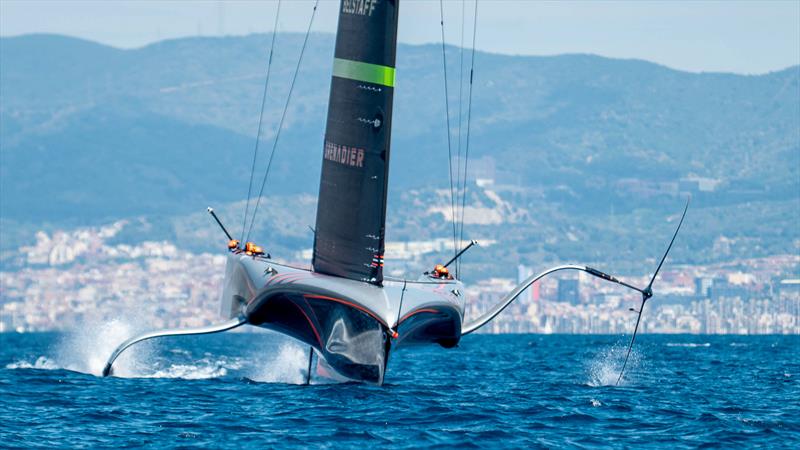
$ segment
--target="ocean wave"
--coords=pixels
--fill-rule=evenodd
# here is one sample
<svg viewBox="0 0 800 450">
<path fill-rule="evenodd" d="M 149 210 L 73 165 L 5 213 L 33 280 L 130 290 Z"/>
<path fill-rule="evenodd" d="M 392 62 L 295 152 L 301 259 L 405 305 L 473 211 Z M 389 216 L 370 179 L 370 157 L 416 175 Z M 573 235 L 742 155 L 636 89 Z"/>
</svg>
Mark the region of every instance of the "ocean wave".
<svg viewBox="0 0 800 450">
<path fill-rule="evenodd" d="M 206 338 L 156 341 L 151 353 L 136 355 L 141 364 L 126 379 L 95 379 L 67 369 L 69 358 L 59 353 L 64 334 L 3 335 L 0 350 L 0 403 L 11 406 L 0 409 L 4 440 L 22 447 L 137 447 L 212 446 L 220 442 L 236 448 L 273 447 L 372 447 L 383 444 L 397 448 L 475 446 L 503 448 L 600 446 L 611 442 L 620 447 L 636 447 L 647 441 L 649 448 L 672 450 L 689 442 L 696 446 L 800 448 L 800 415 L 794 398 L 798 398 L 800 371 L 790 364 L 796 359 L 796 337 L 696 337 L 695 343 L 711 342 L 713 349 L 667 348 L 665 343 L 689 342 L 689 338 L 645 335 L 635 346 L 619 388 L 614 387 L 627 350 L 628 339 L 607 340 L 581 336 L 544 336 L 531 348 L 517 336 L 474 335 L 455 351 L 425 347 L 397 352 L 389 362 L 387 383 L 381 387 L 365 384 L 321 387 L 323 366 L 314 356 L 312 388 L 301 387 L 308 365 L 308 346 L 262 334 L 233 333 Z M 710 361 L 734 359 L 742 363 L 709 367 Z M 732 341 L 750 343 L 747 348 L 731 348 Z M 228 420 L 232 415 L 259 420 Z M 780 344 L 777 349 L 768 348 L 773 339 Z M 751 382 L 757 370 L 760 382 Z"/>
<path fill-rule="evenodd" d="M 11 363 L 6 365 L 6 369 L 28 369 L 49 370 L 53 370 L 64 369 L 54 361 L 50 359 L 45 356 L 40 356 L 33 363 L 26 361 L 22 360 Z"/>
<path fill-rule="evenodd" d="M 240 358 L 233 358 L 221 357 L 217 358 L 206 356 L 200 360 L 184 361 L 177 363 L 170 363 L 169 367 L 159 368 L 162 362 L 158 361 L 154 363 L 154 371 L 147 371 L 132 378 L 170 378 L 190 380 L 194 380 L 220 378 L 227 375 L 232 371 L 237 371 L 241 369 L 245 362 Z M 181 355 L 184 359 L 191 359 L 191 353 L 187 352 Z"/>
<path fill-rule="evenodd" d="M 199 361 L 190 363 L 179 363 L 171 364 L 167 367 L 159 369 L 159 363 L 155 363 L 153 367 L 126 374 L 120 378 L 169 378 L 191 380 L 208 379 L 224 377 L 231 371 L 239 370 L 242 366 L 242 361 L 232 361 L 224 358 L 217 360 L 209 360 L 205 358 Z M 73 365 L 65 365 L 46 356 L 40 356 L 34 361 L 20 360 L 7 364 L 4 368 L 13 370 L 20 369 L 49 370 L 66 370 L 84 373 L 82 369 Z"/>
<path fill-rule="evenodd" d="M 222 365 L 203 365 L 181 364 L 174 364 L 163 370 L 158 370 L 151 374 L 143 374 L 140 378 L 170 378 L 190 380 L 210 379 L 223 377 L 228 374 L 228 369 Z"/>
<path fill-rule="evenodd" d="M 705 347 L 709 347 L 712 345 L 708 342 L 704 343 L 673 343 L 669 342 L 671 343 L 666 343 L 665 346 L 670 347 L 679 347 L 692 348 Z"/>
</svg>

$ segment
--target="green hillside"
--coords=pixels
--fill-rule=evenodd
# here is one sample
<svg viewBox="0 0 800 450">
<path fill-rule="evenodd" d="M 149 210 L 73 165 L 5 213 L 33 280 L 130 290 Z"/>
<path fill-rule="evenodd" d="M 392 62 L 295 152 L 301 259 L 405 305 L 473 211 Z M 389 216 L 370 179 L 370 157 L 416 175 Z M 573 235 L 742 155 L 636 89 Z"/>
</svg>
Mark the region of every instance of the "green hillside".
<svg viewBox="0 0 800 450">
<path fill-rule="evenodd" d="M 603 257 L 594 241 L 610 235 L 607 251 L 630 257 L 641 248 L 619 249 L 618 239 L 644 240 L 680 207 L 685 192 L 694 194 L 695 237 L 685 253 L 716 257 L 705 252 L 719 236 L 737 237 L 748 244 L 734 245 L 733 255 L 796 251 L 800 237 L 800 66 L 760 76 L 681 72 L 644 61 L 611 59 L 588 55 L 537 57 L 479 54 L 476 63 L 470 151 L 473 176 L 493 178 L 503 199 L 528 212 L 515 223 L 468 227 L 471 232 L 494 236 L 525 257 Z M 3 249 L 40 227 L 73 227 L 141 216 L 162 227 L 148 232 L 184 240 L 193 235 L 185 221 L 209 204 L 232 205 L 245 197 L 266 61 L 269 35 L 171 40 L 127 51 L 62 36 L 35 35 L 0 39 L 0 211 L 4 230 Z M 446 237 L 449 224 L 440 216 L 424 213 L 430 190 L 448 186 L 447 147 L 440 47 L 399 45 L 393 129 L 390 217 L 389 229 L 396 239 Z M 305 245 L 303 232 L 276 231 L 273 221 L 288 215 L 296 195 L 316 194 L 333 48 L 333 35 L 312 34 L 267 189 L 275 200 L 260 232 L 296 247 Z M 260 166 L 264 165 L 281 112 L 302 36 L 279 33 L 265 118 Z M 458 49 L 450 48 L 451 121 L 457 122 Z M 547 240 L 568 231 L 579 240 Z"/>
</svg>

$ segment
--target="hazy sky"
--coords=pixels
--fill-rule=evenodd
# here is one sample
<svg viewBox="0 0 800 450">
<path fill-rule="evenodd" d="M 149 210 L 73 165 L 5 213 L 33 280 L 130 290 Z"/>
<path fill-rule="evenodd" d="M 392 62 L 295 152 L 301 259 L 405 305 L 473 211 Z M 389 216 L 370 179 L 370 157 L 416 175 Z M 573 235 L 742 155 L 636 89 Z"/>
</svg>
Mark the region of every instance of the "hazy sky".
<svg viewBox="0 0 800 450">
<path fill-rule="evenodd" d="M 639 58 L 690 71 L 727 71 L 741 73 L 762 73 L 800 64 L 800 0 L 770 1 L 590 1 L 582 1 L 482 0 L 479 5 L 477 42 L 479 49 L 512 54 L 547 55 L 566 53 L 590 53 L 619 58 Z M 271 30 L 277 2 L 273 0 L 181 1 L 136 1 L 0 0 L 0 35 L 9 36 L 38 32 L 57 33 L 80 37 L 123 48 L 139 47 L 161 39 L 189 36 L 240 35 Z M 400 41 L 408 43 L 440 42 L 439 1 L 403 0 L 401 4 Z M 308 0 L 283 0 L 279 31 L 300 31 L 306 28 L 313 2 Z M 445 25 L 448 43 L 460 43 L 461 1 L 448 0 L 445 4 Z M 335 31 L 338 0 L 321 0 L 314 31 Z M 473 3 L 466 2 L 467 23 L 471 23 Z"/>
</svg>

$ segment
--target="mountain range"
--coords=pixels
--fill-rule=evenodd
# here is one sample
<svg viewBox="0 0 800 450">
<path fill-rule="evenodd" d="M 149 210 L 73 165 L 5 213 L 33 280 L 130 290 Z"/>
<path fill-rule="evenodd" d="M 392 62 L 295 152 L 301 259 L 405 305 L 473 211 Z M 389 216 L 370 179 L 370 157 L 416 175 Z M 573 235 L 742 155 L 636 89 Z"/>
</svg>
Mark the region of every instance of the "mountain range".
<svg viewBox="0 0 800 450">
<path fill-rule="evenodd" d="M 467 232 L 496 239 L 518 259 L 604 258 L 609 252 L 628 259 L 662 245 L 687 192 L 693 195 L 694 228 L 677 257 L 687 262 L 800 251 L 800 65 L 764 75 L 683 72 L 641 60 L 612 59 L 591 55 L 515 56 L 476 53 L 470 127 L 470 205 L 499 205 L 491 197 L 498 194 L 508 209 L 499 223 L 469 222 Z M 207 205 L 217 205 L 236 224 L 247 191 L 271 36 L 258 34 L 241 37 L 175 39 L 127 51 L 56 34 L 0 38 L 0 224 L 3 228 L 2 248 L 7 251 L 39 229 L 56 229 L 100 224 L 123 218 L 136 218 L 141 225 L 127 237 L 157 236 L 182 241 L 190 248 L 207 249 L 210 226 L 201 215 Z M 437 206 L 448 205 L 448 147 L 441 45 L 398 45 L 388 235 L 389 240 L 447 238 L 450 225 L 445 213 L 430 213 Z M 318 184 L 334 42 L 333 34 L 312 34 L 291 100 L 265 191 L 269 199 L 255 230 L 268 241 L 289 241 L 288 248 L 307 246 Z M 276 133 L 303 36 L 291 33 L 277 34 L 255 180 L 258 189 Z M 469 53 L 448 45 L 447 52 L 452 154 L 465 152 Z M 715 251 L 721 238 L 735 243 L 726 255 Z M 509 252 L 498 250 L 489 256 L 507 261 Z"/>
</svg>

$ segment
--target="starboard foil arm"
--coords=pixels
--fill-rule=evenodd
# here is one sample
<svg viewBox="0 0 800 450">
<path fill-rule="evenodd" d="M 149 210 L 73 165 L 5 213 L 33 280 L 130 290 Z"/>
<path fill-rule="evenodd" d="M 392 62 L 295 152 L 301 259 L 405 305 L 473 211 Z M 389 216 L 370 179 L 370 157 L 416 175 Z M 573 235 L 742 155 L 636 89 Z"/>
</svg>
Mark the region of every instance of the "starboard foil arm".
<svg viewBox="0 0 800 450">
<path fill-rule="evenodd" d="M 646 290 L 639 288 L 624 282 L 612 276 L 591 267 L 579 265 L 561 265 L 546 270 L 528 278 L 516 287 L 496 305 L 477 319 L 470 322 L 462 326 L 462 336 L 473 332 L 480 328 L 493 319 L 498 315 L 520 295 L 524 290 L 537 281 L 555 272 L 566 270 L 574 270 L 581 271 L 602 279 L 625 287 L 646 295 Z M 648 295 L 652 296 L 652 292 Z"/>
<path fill-rule="evenodd" d="M 521 294 L 524 290 L 537 281 L 554 272 L 565 270 L 585 270 L 586 266 L 570 265 L 561 265 L 546 270 L 530 277 L 525 280 L 516 287 L 497 304 L 488 311 L 478 318 L 462 326 L 462 336 L 469 334 L 477 330 L 489 322 L 497 316 Z"/>
<path fill-rule="evenodd" d="M 205 327 L 180 329 L 172 329 L 150 332 L 130 338 L 118 346 L 110 356 L 102 372 L 104 378 L 112 373 L 112 366 L 116 359 L 128 348 L 137 343 L 147 340 L 155 338 L 171 336 L 212 334 L 227 331 L 238 327 L 248 322 L 244 316 L 241 316 L 222 323 Z"/>
<path fill-rule="evenodd" d="M 641 322 L 642 314 L 646 301 L 653 297 L 653 285 L 673 245 L 685 219 L 691 198 L 687 198 L 685 206 L 668 246 L 661 259 L 647 286 L 643 289 L 632 285 L 601 271 L 588 266 L 572 265 L 565 265 L 554 267 L 536 275 L 530 277 L 520 284 L 496 305 L 479 318 L 462 326 L 462 336 L 475 331 L 493 319 L 511 303 L 529 286 L 540 279 L 552 273 L 563 270 L 578 270 L 612 283 L 618 284 L 629 289 L 636 291 L 642 295 L 641 305 L 637 311 L 631 307 L 631 311 L 637 312 L 637 319 L 624 361 L 617 381 L 618 385 L 622 379 Z"/>
</svg>

